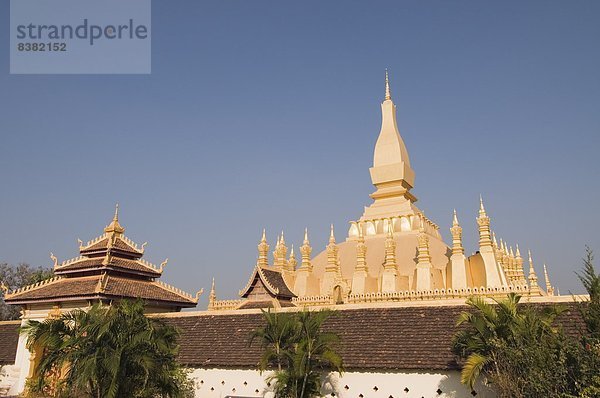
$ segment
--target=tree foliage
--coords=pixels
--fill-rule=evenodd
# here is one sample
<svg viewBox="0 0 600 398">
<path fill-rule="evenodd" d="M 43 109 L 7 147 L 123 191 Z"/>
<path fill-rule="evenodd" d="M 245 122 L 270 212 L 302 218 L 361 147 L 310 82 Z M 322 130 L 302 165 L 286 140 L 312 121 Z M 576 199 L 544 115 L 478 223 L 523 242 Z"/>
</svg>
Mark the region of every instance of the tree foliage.
<svg viewBox="0 0 600 398">
<path fill-rule="evenodd" d="M 273 313 L 269 311 L 263 311 L 266 325 L 253 332 L 251 342 L 258 338 L 264 350 L 259 366 L 261 371 L 271 368 L 277 370 L 268 377 L 269 382 L 274 382 L 274 391 L 277 398 L 307 398 L 320 396 L 323 375 L 327 372 L 334 371 L 341 374 L 343 367 L 341 356 L 335 351 L 336 344 L 340 341 L 336 334 L 328 332 L 322 330 L 323 323 L 331 316 L 332 312 L 327 310 L 317 311 L 306 311 L 291 313 Z"/>
<path fill-rule="evenodd" d="M 33 267 L 28 264 L 22 263 L 15 266 L 4 263 L 0 263 L 0 284 L 11 290 L 15 290 L 31 284 L 37 283 L 53 276 L 53 271 L 51 268 Z M 4 302 L 4 291 L 0 289 L 0 321 L 9 320 L 14 320 L 20 318 L 20 307 L 9 305 Z"/>
<path fill-rule="evenodd" d="M 480 298 L 472 298 L 467 301 L 472 310 L 461 313 L 456 323 L 460 328 L 453 341 L 453 351 L 464 361 L 460 380 L 472 388 L 477 380 L 482 378 L 494 387 L 499 397 L 600 397 L 600 335 L 600 277 L 594 270 L 592 253 L 588 248 L 582 272 L 579 276 L 590 297 L 588 302 L 576 303 L 585 327 L 580 337 L 566 335 L 555 322 L 556 317 L 565 309 L 554 305 L 543 307 L 519 304 L 520 297 L 512 294 L 506 300 L 489 303 Z"/>
<path fill-rule="evenodd" d="M 149 318 L 144 315 L 144 307 L 142 301 L 123 301 L 109 306 L 97 304 L 86 311 L 78 309 L 43 321 L 31 321 L 23 328 L 27 336 L 27 348 L 36 355 L 38 363 L 29 382 L 30 391 L 57 397 L 81 397 L 110 398 L 133 397 L 140 398 L 163 397 L 181 397 L 194 396 L 183 372 L 176 362 L 178 332 L 172 327 L 155 318 Z"/>
</svg>

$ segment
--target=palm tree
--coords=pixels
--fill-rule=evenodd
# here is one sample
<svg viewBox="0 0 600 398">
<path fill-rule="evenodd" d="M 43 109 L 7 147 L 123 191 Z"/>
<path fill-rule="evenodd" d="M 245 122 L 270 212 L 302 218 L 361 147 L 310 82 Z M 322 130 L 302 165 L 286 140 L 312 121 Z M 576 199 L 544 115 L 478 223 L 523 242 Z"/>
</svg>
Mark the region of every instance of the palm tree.
<svg viewBox="0 0 600 398">
<path fill-rule="evenodd" d="M 343 369 L 341 356 L 335 351 L 335 344 L 339 342 L 339 337 L 333 333 L 322 331 L 322 325 L 333 312 L 325 311 L 312 312 L 307 310 L 296 313 L 272 313 L 268 311 L 263 311 L 266 325 L 256 330 L 252 335 L 252 339 L 260 338 L 264 349 L 260 364 L 260 371 L 264 370 L 271 366 L 277 365 L 277 371 L 268 377 L 269 381 L 275 382 L 274 388 L 276 397 L 285 398 L 307 398 L 319 395 L 322 382 L 321 378 L 323 373 L 332 370 L 341 373 Z"/>
<path fill-rule="evenodd" d="M 536 310 L 519 306 L 520 296 L 515 294 L 511 294 L 504 300 L 496 300 L 494 304 L 486 302 L 482 297 L 470 297 L 466 303 L 473 309 L 461 313 L 457 321 L 457 327 L 464 327 L 454 336 L 453 347 L 453 352 L 465 361 L 461 374 L 461 382 L 472 388 L 481 374 L 488 376 L 492 379 L 500 377 L 500 370 L 498 360 L 498 346 L 514 346 L 535 344 L 546 336 L 552 335 L 557 332 L 553 325 L 554 320 L 562 311 L 560 307 L 549 306 Z"/>
<path fill-rule="evenodd" d="M 41 322 L 32 320 L 23 328 L 28 337 L 27 348 L 41 356 L 29 385 L 32 391 L 49 392 L 56 397 L 64 394 L 97 398 L 142 397 L 182 397 L 185 391 L 178 381 L 182 372 L 175 360 L 177 352 L 177 331 L 156 318 L 149 318 L 144 315 L 144 307 L 141 301 L 122 301 L 112 306 L 93 305 L 88 311 L 75 310 Z"/>
<path fill-rule="evenodd" d="M 342 358 L 334 349 L 335 344 L 339 343 L 340 339 L 336 334 L 329 332 L 325 332 L 321 330 L 323 324 L 332 314 L 330 311 L 324 310 L 317 312 L 304 311 L 297 314 L 301 332 L 295 355 L 294 367 L 298 369 L 302 380 L 300 393 L 297 398 L 311 397 L 319 394 L 321 383 L 321 375 L 324 370 L 331 370 L 336 371 L 341 374 L 343 370 Z"/>
<path fill-rule="evenodd" d="M 261 372 L 276 364 L 278 371 L 281 371 L 283 363 L 287 360 L 290 351 L 297 340 L 298 331 L 296 322 L 290 313 L 271 312 L 270 309 L 266 311 L 261 309 L 266 324 L 252 332 L 250 340 L 250 346 L 257 338 L 264 349 L 259 364 L 259 368 Z"/>
</svg>

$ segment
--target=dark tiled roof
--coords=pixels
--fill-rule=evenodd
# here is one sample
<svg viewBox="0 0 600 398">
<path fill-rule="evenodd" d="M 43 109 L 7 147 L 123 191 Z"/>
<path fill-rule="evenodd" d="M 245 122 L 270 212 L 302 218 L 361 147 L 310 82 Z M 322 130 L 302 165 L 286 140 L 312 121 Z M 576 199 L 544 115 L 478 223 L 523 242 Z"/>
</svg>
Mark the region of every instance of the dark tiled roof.
<svg viewBox="0 0 600 398">
<path fill-rule="evenodd" d="M 0 322 L 0 365 L 9 365 L 14 364 L 15 360 L 18 341 L 18 331 L 21 321 L 9 321 L 7 322 Z"/>
<path fill-rule="evenodd" d="M 467 306 L 440 306 L 432 307 L 369 308 L 337 311 L 325 324 L 325 329 L 336 332 L 341 338 L 339 349 L 347 369 L 421 369 L 444 370 L 459 368 L 450 347 L 453 336 L 456 332 L 455 321 L 460 312 L 466 310 Z M 249 347 L 249 337 L 251 332 L 263 324 L 262 314 L 237 314 L 180 316 L 164 318 L 167 323 L 177 326 L 182 333 L 181 338 L 180 361 L 184 364 L 199 367 L 237 367 L 242 368 L 255 367 L 261 355 L 261 349 L 258 342 Z M 579 317 L 576 311 L 572 310 L 558 318 L 568 334 L 575 334 Z"/>
<path fill-rule="evenodd" d="M 262 268 L 262 272 L 270 285 L 278 289 L 278 296 L 289 298 L 296 297 L 296 295 L 290 290 L 285 281 L 281 272 L 273 270 Z"/>
<path fill-rule="evenodd" d="M 457 315 L 468 307 L 462 306 L 445 306 L 441 307 L 418 307 L 372 308 L 339 311 L 326 322 L 325 329 L 336 332 L 341 338 L 339 349 L 347 369 L 371 369 L 376 370 L 415 369 L 445 370 L 458 368 L 450 348 L 451 341 L 456 330 L 454 325 Z M 223 315 L 210 315 L 205 312 L 201 315 L 181 316 L 162 318 L 165 322 L 178 327 L 181 333 L 179 361 L 186 365 L 209 368 L 214 367 L 253 368 L 257 366 L 262 350 L 258 341 L 249 346 L 250 333 L 263 324 L 263 316 L 259 313 L 235 313 Z M 0 364 L 14 363 L 18 337 L 18 322 L 0 322 Z M 559 317 L 559 322 L 567 334 L 577 337 L 582 324 L 577 311 L 571 304 L 567 304 L 568 311 Z"/>
<path fill-rule="evenodd" d="M 238 309 L 258 309 L 262 308 L 266 309 L 269 308 L 273 308 L 275 307 L 272 300 L 267 300 L 269 301 L 248 301 L 241 305 Z"/>
<path fill-rule="evenodd" d="M 122 297 L 130 297 L 141 298 L 147 300 L 165 301 L 178 303 L 186 307 L 195 307 L 197 303 L 194 299 L 174 292 L 156 282 L 152 282 L 140 280 L 135 280 L 127 278 L 109 277 L 103 295 L 112 295 Z"/>
<path fill-rule="evenodd" d="M 96 276 L 81 278 L 62 278 L 52 282 L 17 293 L 12 293 L 5 298 L 5 302 L 9 303 L 40 299 L 66 298 L 73 297 L 77 297 L 93 293 L 101 276 L 96 274 Z"/>
<path fill-rule="evenodd" d="M 113 247 L 122 251 L 130 254 L 136 257 L 139 257 L 144 253 L 129 244 L 119 237 L 117 237 L 114 242 Z M 85 247 L 80 250 L 80 254 L 84 254 L 99 251 L 106 250 L 108 246 L 109 236 L 87 247 Z"/>
<path fill-rule="evenodd" d="M 132 271 L 153 277 L 158 277 L 162 274 L 159 271 L 141 263 L 140 260 L 136 260 L 121 258 L 117 256 L 113 256 L 109 265 L 103 265 L 104 257 L 82 258 L 81 260 L 59 267 L 55 269 L 55 274 L 59 275 L 63 273 L 67 273 L 91 269 L 96 269 L 110 267 L 108 268 L 120 269 L 124 271 Z"/>
<path fill-rule="evenodd" d="M 89 277 L 71 278 L 63 278 L 29 290 L 9 295 L 6 299 L 6 303 L 18 303 L 34 301 L 43 301 L 63 299 L 75 297 L 101 297 L 112 298 L 116 297 L 135 298 L 165 302 L 176 303 L 180 306 L 187 307 L 196 307 L 195 299 L 177 293 L 168 288 L 150 280 L 140 280 L 110 276 L 105 280 L 104 290 L 98 290 L 101 274 Z"/>
</svg>

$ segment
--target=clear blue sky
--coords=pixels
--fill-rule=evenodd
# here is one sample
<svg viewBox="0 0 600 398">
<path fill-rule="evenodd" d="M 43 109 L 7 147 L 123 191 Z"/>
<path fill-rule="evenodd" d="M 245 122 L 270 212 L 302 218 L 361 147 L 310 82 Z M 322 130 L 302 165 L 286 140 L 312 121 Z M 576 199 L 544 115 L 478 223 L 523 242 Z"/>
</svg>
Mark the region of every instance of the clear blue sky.
<svg viewBox="0 0 600 398">
<path fill-rule="evenodd" d="M 532 251 L 540 273 L 544 261 L 561 293 L 581 290 L 573 272 L 579 268 L 586 244 L 600 252 L 600 173 L 600 1 L 435 2 L 331 1 L 266 2 L 153 1 L 152 75 L 26 76 L 8 75 L 8 1 L 0 1 L 0 137 L 0 261 L 50 265 L 50 250 L 63 260 L 77 255 L 77 238 L 92 239 L 111 219 L 115 201 L 121 204 L 121 220 L 128 236 L 138 242 L 148 241 L 147 259 L 156 264 L 169 257 L 163 280 L 192 292 L 203 286 L 207 290 L 214 275 L 219 298 L 234 298 L 246 282 L 256 259 L 256 245 L 264 226 L 271 244 L 282 227 L 288 243 L 299 243 L 305 226 L 309 228 L 316 252 L 325 247 L 330 222 L 338 226 L 338 239 L 345 238 L 348 221 L 359 218 L 372 190 L 368 172 L 379 127 L 384 68 L 390 68 L 393 94 L 399 113 L 399 124 L 415 170 L 418 206 L 439 225 L 447 242 L 452 210 L 456 207 L 464 229 L 467 252 L 476 251 L 476 217 L 479 193 L 483 195 L 497 235 Z"/>
</svg>

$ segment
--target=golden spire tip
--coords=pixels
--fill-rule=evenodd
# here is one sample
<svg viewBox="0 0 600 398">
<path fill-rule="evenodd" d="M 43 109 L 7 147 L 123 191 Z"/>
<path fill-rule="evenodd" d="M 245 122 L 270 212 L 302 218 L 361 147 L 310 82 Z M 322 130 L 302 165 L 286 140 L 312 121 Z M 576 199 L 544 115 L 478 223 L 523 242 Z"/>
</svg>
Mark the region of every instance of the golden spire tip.
<svg viewBox="0 0 600 398">
<path fill-rule="evenodd" d="M 386 67 L 385 72 L 385 100 L 391 100 L 391 92 L 390 88 L 389 81 L 388 69 Z"/>
</svg>

